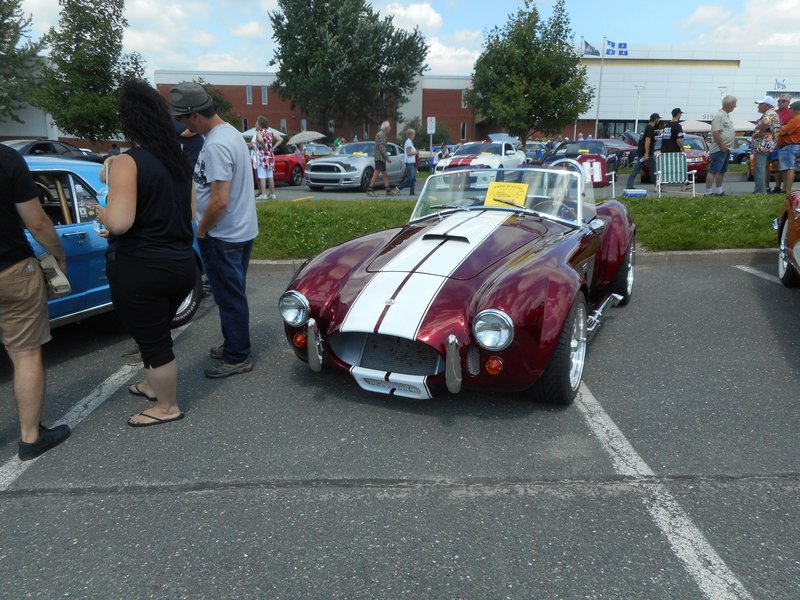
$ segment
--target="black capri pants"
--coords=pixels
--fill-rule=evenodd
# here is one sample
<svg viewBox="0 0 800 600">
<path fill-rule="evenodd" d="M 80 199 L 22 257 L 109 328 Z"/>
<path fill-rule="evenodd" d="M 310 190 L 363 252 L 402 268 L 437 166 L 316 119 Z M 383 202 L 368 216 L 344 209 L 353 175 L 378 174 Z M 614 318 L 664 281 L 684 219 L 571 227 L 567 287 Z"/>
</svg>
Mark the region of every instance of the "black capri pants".
<svg viewBox="0 0 800 600">
<path fill-rule="evenodd" d="M 194 257 L 177 260 L 158 260 L 137 258 L 110 251 L 106 257 L 106 271 L 110 286 L 111 298 L 115 309 L 127 331 L 138 345 L 145 368 L 157 368 L 175 360 L 170 325 L 181 303 L 194 287 L 196 265 Z"/>
</svg>

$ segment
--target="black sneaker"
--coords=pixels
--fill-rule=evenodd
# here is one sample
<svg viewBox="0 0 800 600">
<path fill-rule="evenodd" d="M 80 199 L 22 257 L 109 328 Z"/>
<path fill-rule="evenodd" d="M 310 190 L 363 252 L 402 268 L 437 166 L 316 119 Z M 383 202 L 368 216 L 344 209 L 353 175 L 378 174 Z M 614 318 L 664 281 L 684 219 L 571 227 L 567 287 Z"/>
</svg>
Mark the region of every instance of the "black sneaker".
<svg viewBox="0 0 800 600">
<path fill-rule="evenodd" d="M 233 375 L 252 371 L 253 365 L 251 357 L 247 357 L 244 361 L 235 364 L 222 362 L 218 366 L 204 370 L 206 377 L 214 379 L 217 378 L 224 378 Z"/>
<path fill-rule="evenodd" d="M 68 425 L 64 424 L 49 429 L 40 424 L 39 429 L 40 435 L 37 441 L 32 443 L 25 443 L 20 441 L 18 445 L 18 456 L 20 460 L 25 461 L 34 459 L 63 442 L 70 436 L 71 431 Z"/>
</svg>

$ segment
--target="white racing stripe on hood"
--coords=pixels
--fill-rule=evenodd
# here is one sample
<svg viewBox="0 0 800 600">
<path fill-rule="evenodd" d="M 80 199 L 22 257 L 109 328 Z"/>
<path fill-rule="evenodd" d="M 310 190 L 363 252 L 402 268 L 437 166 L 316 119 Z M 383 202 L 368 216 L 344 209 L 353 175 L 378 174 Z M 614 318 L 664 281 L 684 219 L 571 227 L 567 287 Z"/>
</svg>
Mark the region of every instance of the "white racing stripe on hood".
<svg viewBox="0 0 800 600">
<path fill-rule="evenodd" d="M 444 241 L 441 237 L 425 240 L 421 237 L 404 250 L 369 281 L 351 306 L 341 326 L 341 331 L 373 331 L 381 323 L 377 332 L 413 340 L 430 306 L 448 277 L 498 228 L 510 217 L 509 213 L 504 211 L 487 211 L 482 213 L 468 212 L 454 214 L 435 227 L 426 232 L 426 236 L 457 236 L 468 239 L 469 243 L 462 240 Z"/>
</svg>

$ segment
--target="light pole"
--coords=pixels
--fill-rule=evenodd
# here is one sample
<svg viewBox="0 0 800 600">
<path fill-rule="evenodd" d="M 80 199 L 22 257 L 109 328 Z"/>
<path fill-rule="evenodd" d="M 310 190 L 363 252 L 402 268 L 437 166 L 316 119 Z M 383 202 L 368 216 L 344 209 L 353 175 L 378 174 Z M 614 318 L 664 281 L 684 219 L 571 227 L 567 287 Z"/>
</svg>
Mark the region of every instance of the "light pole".
<svg viewBox="0 0 800 600">
<path fill-rule="evenodd" d="M 634 85 L 636 92 L 637 97 L 636 114 L 634 132 L 638 134 L 638 125 L 640 110 L 640 94 L 641 90 L 645 89 L 645 86 L 639 85 Z"/>
</svg>

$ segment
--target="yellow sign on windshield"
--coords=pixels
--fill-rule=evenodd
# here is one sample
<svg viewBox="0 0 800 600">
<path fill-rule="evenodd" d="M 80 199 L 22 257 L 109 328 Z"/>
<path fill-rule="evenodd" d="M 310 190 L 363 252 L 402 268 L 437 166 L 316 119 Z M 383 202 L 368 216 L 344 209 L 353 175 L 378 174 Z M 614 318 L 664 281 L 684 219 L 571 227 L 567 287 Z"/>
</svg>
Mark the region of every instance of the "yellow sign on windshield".
<svg viewBox="0 0 800 600">
<path fill-rule="evenodd" d="M 526 198 L 528 187 L 528 183 L 504 182 L 492 181 L 489 186 L 484 203 L 485 206 L 503 206 L 516 205 L 521 207 L 525 207 Z"/>
</svg>

